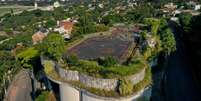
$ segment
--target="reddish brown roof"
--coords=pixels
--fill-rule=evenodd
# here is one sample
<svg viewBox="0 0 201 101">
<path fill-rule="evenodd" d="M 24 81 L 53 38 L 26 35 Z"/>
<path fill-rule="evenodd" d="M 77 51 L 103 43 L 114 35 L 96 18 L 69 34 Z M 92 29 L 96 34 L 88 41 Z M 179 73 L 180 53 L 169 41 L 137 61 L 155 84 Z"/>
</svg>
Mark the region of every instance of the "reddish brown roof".
<svg viewBox="0 0 201 101">
<path fill-rule="evenodd" d="M 64 27 L 65 30 L 72 30 L 74 23 L 70 21 L 61 21 L 59 24 L 60 27 Z"/>
<path fill-rule="evenodd" d="M 45 34 L 41 32 L 38 32 L 33 35 L 32 36 L 32 40 L 34 44 L 41 41 L 45 38 Z"/>
</svg>

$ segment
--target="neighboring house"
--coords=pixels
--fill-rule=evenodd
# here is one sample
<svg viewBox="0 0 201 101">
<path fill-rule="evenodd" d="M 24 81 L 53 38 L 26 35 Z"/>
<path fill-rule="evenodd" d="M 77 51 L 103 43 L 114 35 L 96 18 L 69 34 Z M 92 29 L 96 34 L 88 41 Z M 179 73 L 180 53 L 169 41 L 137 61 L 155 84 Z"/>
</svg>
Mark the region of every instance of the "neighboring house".
<svg viewBox="0 0 201 101">
<path fill-rule="evenodd" d="M 181 11 L 180 10 L 176 10 L 173 12 L 173 16 L 176 16 L 177 14 L 181 14 Z"/>
<path fill-rule="evenodd" d="M 180 19 L 177 17 L 171 17 L 170 21 L 171 20 L 174 21 L 178 21 Z"/>
<path fill-rule="evenodd" d="M 60 3 L 57 1 L 55 2 L 54 2 L 53 6 L 56 8 L 60 7 Z"/>
<path fill-rule="evenodd" d="M 38 5 L 36 1 L 34 4 L 34 8 L 37 9 L 38 9 Z"/>
<path fill-rule="evenodd" d="M 177 5 L 174 5 L 174 3 L 168 3 L 170 4 L 165 4 L 164 7 L 168 9 L 173 10 L 177 8 Z"/>
<path fill-rule="evenodd" d="M 57 22 L 57 26 L 59 26 L 53 30 L 56 32 L 60 32 L 58 33 L 62 34 L 65 39 L 70 39 L 71 33 L 73 29 L 74 23 L 75 22 L 69 19 L 67 20 L 65 20 Z"/>
<path fill-rule="evenodd" d="M 101 8 L 104 8 L 104 5 L 102 4 L 97 5 Z"/>
<path fill-rule="evenodd" d="M 201 9 L 201 5 L 195 5 L 194 10 L 200 10 Z"/>
<path fill-rule="evenodd" d="M 43 29 L 39 31 L 32 35 L 32 40 L 33 44 L 36 44 L 42 42 L 42 41 L 47 35 L 49 33 L 48 30 Z"/>
</svg>

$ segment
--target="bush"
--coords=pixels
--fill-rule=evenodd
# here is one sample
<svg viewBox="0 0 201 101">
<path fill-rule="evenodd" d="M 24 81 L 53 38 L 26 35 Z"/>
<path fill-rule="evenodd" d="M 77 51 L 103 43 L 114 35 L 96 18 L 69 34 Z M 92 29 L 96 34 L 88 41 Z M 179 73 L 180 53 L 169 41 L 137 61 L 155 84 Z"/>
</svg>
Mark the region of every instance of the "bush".
<svg viewBox="0 0 201 101">
<path fill-rule="evenodd" d="M 18 54 L 17 55 L 18 61 L 19 59 L 21 63 L 24 68 L 31 68 L 38 63 L 35 63 L 36 59 L 38 59 L 39 55 L 39 51 L 37 50 L 33 47 L 32 47 L 30 48 L 29 48 L 25 50 Z"/>
<path fill-rule="evenodd" d="M 119 77 L 131 75 L 139 72 L 144 68 L 146 67 L 145 62 L 144 64 L 143 60 L 137 60 L 133 62 L 128 65 L 123 65 L 117 64 L 115 65 L 112 63 L 114 65 L 110 66 L 105 66 L 99 65 L 96 61 L 80 60 L 79 60 L 77 65 L 74 65 L 70 67 L 70 69 L 79 71 L 80 72 L 84 73 L 88 75 L 96 77 L 109 78 L 117 78 Z"/>
<path fill-rule="evenodd" d="M 117 60 L 113 57 L 109 57 L 111 56 L 104 58 L 99 58 L 98 61 L 99 64 L 105 67 L 114 66 L 116 63 L 117 65 Z"/>
<path fill-rule="evenodd" d="M 36 100 L 34 101 L 56 101 L 56 99 L 53 93 L 52 92 L 44 91 L 36 98 Z"/>
<path fill-rule="evenodd" d="M 119 83 L 118 92 L 119 90 L 120 95 L 124 96 L 132 94 L 133 90 L 133 86 L 131 81 L 130 80 L 122 79 L 121 79 Z"/>
<path fill-rule="evenodd" d="M 44 61 L 44 71 L 47 73 L 51 73 L 52 72 L 54 67 L 53 66 L 53 62 L 51 61 Z"/>
<path fill-rule="evenodd" d="M 67 58 L 67 62 L 70 66 L 74 66 L 78 65 L 79 61 L 79 60 L 76 54 L 72 54 Z"/>
<path fill-rule="evenodd" d="M 110 30 L 109 29 L 109 27 L 103 24 L 98 24 L 100 25 L 96 25 L 96 32 L 101 32 Z"/>
<path fill-rule="evenodd" d="M 4 40 L 8 38 L 8 36 L 0 36 L 0 41 Z"/>
</svg>

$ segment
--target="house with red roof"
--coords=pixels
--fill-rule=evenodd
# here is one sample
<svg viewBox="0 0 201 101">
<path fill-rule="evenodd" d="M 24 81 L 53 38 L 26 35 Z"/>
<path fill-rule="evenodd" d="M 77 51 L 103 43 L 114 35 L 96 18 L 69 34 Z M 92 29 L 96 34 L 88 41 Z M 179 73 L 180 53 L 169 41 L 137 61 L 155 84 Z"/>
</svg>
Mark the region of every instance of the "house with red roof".
<svg viewBox="0 0 201 101">
<path fill-rule="evenodd" d="M 41 30 L 32 35 L 32 40 L 33 44 L 36 44 L 42 42 L 42 40 L 46 37 L 49 32 L 49 31 L 45 29 L 41 29 Z"/>
<path fill-rule="evenodd" d="M 74 21 L 73 21 L 69 19 L 67 20 L 58 21 L 57 24 L 58 27 L 53 30 L 56 32 L 60 32 L 58 33 L 62 34 L 65 39 L 70 39 L 71 33 L 73 29 L 74 23 Z"/>
</svg>

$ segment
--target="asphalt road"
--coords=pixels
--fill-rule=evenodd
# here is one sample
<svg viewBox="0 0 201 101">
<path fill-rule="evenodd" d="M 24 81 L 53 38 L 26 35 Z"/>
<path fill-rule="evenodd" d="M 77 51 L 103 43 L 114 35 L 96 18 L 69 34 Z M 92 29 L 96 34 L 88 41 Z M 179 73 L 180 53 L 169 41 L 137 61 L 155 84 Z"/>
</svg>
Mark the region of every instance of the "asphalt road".
<svg viewBox="0 0 201 101">
<path fill-rule="evenodd" d="M 177 44 L 177 48 L 176 52 L 175 52 L 169 56 L 167 64 L 167 67 L 165 71 L 164 82 L 164 94 L 165 101 L 201 101 L 200 97 L 200 92 L 197 88 L 194 80 L 193 75 L 190 69 L 191 67 L 190 62 L 189 64 L 188 58 L 185 52 L 183 43 L 182 42 L 181 37 L 182 31 L 177 29 L 175 29 L 175 24 L 170 23 L 170 27 L 172 27 L 176 40 Z"/>
<path fill-rule="evenodd" d="M 31 92 L 32 92 L 32 88 L 31 84 L 32 86 L 31 80 L 29 74 L 29 70 L 21 70 L 15 77 L 12 83 L 9 87 L 8 92 L 6 96 L 6 101 L 32 101 Z"/>
</svg>

